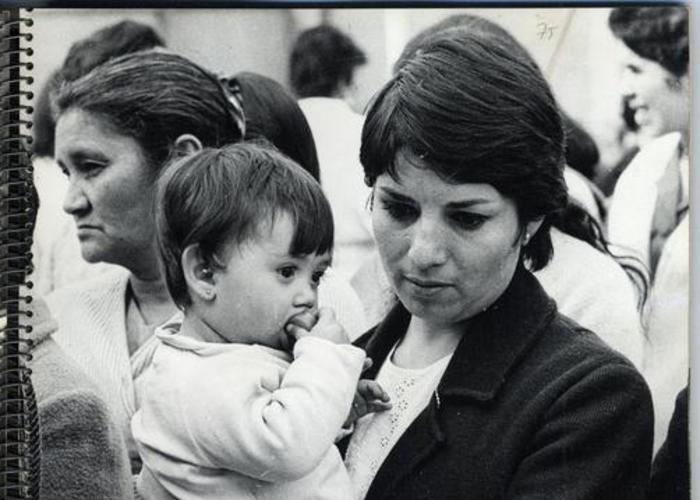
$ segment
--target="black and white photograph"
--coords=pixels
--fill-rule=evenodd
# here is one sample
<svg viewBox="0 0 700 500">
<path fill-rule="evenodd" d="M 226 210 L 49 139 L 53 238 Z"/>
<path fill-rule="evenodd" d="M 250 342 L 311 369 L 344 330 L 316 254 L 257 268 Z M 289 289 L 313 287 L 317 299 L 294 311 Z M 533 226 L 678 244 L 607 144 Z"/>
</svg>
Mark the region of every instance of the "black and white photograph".
<svg viewBox="0 0 700 500">
<path fill-rule="evenodd" d="M 415 500 L 682 500 L 691 499 L 688 430 L 690 260 L 690 108 L 689 5 L 667 3 L 605 7 L 398 8 L 33 9 L 31 33 L 31 161 L 35 201 L 28 343 L 40 434 L 40 496 L 42 500 L 108 499 Z"/>
</svg>

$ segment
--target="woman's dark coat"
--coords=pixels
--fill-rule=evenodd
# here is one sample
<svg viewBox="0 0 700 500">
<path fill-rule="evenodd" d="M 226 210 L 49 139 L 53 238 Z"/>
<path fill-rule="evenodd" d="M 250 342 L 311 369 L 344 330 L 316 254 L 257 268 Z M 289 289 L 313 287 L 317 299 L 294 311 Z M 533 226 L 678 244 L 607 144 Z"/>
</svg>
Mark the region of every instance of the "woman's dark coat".
<svg viewBox="0 0 700 500">
<path fill-rule="evenodd" d="M 463 336 L 429 404 L 397 442 L 379 470 L 366 496 L 367 500 L 390 499 L 535 499 L 640 500 L 645 498 L 652 452 L 653 414 L 651 398 L 643 378 L 626 358 L 607 347 L 597 336 L 557 313 L 555 302 L 547 296 L 534 276 L 520 266 L 506 292 L 488 309 L 469 321 Z M 411 316 L 399 303 L 381 323 L 356 341 L 375 362 L 366 376 L 373 379 L 395 342 L 404 334 Z M 341 452 L 347 445 L 347 441 L 340 443 Z"/>
</svg>

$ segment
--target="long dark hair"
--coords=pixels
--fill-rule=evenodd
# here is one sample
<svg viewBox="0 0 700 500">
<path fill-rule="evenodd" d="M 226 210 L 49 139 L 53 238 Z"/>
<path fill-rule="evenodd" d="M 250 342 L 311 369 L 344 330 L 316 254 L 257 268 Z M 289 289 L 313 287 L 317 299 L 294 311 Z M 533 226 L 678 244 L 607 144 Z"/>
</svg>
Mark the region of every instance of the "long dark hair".
<svg viewBox="0 0 700 500">
<path fill-rule="evenodd" d="M 320 180 L 320 168 L 313 134 L 305 117 L 295 98 L 278 82 L 265 76 L 250 72 L 240 72 L 233 77 L 240 87 L 246 119 L 245 140 L 265 138 L 273 144 L 277 149 L 291 158 L 306 170 L 318 181 Z"/>
</svg>

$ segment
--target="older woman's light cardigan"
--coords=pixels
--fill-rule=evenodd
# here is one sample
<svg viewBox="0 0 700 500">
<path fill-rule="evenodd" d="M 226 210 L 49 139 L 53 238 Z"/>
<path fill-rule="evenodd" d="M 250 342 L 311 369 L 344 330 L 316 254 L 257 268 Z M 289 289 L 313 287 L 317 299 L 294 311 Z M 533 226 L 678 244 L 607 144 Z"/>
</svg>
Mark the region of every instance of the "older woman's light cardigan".
<svg viewBox="0 0 700 500">
<path fill-rule="evenodd" d="M 139 387 L 132 378 L 132 363 L 142 367 L 149 364 L 158 343 L 156 337 L 150 337 L 131 357 L 128 351 L 126 331 L 126 298 L 129 273 L 126 269 L 119 268 L 96 277 L 56 291 L 47 297 L 47 302 L 60 327 L 54 337 L 57 342 L 104 392 L 108 406 L 127 442 L 133 469 L 138 470 L 140 462 L 130 430 L 130 420 L 138 408 Z M 348 283 L 329 270 L 324 277 L 319 288 L 319 306 L 332 308 L 340 322 L 352 338 L 356 338 L 368 328 L 360 300 Z"/>
</svg>

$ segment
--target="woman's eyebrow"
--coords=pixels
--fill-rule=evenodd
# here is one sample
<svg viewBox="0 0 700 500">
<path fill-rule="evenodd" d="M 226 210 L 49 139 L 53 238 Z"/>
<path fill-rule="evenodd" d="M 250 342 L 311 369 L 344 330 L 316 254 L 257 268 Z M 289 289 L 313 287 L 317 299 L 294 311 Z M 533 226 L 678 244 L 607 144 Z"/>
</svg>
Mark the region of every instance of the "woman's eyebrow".
<svg viewBox="0 0 700 500">
<path fill-rule="evenodd" d="M 89 158 L 90 159 L 105 161 L 109 160 L 105 155 L 98 151 L 84 148 L 72 150 L 67 154 L 72 163 L 77 163 Z"/>
<path fill-rule="evenodd" d="M 494 204 L 495 202 L 494 200 L 485 198 L 476 198 L 460 201 L 449 202 L 445 205 L 450 209 L 461 209 L 470 208 L 476 205 L 481 205 Z"/>
<path fill-rule="evenodd" d="M 414 202 L 411 198 L 398 192 L 391 188 L 384 186 L 379 188 L 383 193 L 399 201 L 410 202 Z"/>
</svg>

